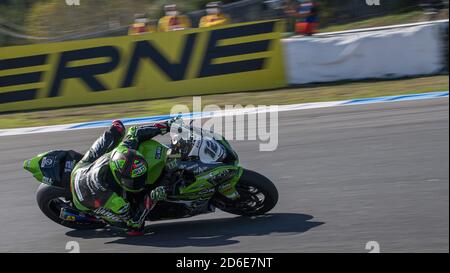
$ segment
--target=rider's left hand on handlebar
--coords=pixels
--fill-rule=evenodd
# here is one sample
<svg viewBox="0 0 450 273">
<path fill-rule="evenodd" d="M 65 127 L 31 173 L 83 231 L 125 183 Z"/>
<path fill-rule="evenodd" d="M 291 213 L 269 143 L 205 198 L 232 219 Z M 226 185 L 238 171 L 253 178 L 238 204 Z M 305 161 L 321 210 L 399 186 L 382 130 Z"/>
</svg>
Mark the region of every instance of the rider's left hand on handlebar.
<svg viewBox="0 0 450 273">
<path fill-rule="evenodd" d="M 160 129 L 162 135 L 163 135 L 169 132 L 170 130 L 170 125 L 168 121 L 163 121 L 165 122 L 155 123 L 154 126 Z"/>
</svg>

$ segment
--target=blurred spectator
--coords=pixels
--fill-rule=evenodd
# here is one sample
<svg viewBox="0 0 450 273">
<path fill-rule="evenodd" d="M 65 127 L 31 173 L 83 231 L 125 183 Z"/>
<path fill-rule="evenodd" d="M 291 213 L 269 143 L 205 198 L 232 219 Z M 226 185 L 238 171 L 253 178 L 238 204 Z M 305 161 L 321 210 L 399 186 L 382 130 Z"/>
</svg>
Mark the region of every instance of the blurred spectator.
<svg viewBox="0 0 450 273">
<path fill-rule="evenodd" d="M 189 18 L 185 15 L 182 15 L 178 10 L 176 5 L 174 4 L 170 4 L 172 5 L 166 5 L 164 6 L 165 16 L 160 19 L 158 23 L 158 31 L 163 32 L 178 30 L 187 29 L 187 28 L 191 28 L 191 22 Z"/>
<path fill-rule="evenodd" d="M 224 25 L 230 23 L 230 20 L 228 16 L 222 13 L 222 3 L 220 2 L 212 2 L 207 4 L 206 9 L 207 15 L 202 17 L 200 21 L 199 26 L 201 28 L 206 27 L 210 27 Z"/>
<path fill-rule="evenodd" d="M 286 11 L 287 15 L 291 16 L 291 17 L 295 18 L 295 33 L 305 35 L 313 35 L 316 31 L 318 24 L 318 15 L 319 11 L 317 2 L 312 0 L 295 0 L 287 5 Z"/>
<path fill-rule="evenodd" d="M 137 35 L 141 34 L 155 32 L 157 28 L 153 25 L 151 25 L 150 21 L 145 14 L 136 14 L 135 17 L 134 23 L 129 27 L 128 34 L 131 35 Z"/>
</svg>

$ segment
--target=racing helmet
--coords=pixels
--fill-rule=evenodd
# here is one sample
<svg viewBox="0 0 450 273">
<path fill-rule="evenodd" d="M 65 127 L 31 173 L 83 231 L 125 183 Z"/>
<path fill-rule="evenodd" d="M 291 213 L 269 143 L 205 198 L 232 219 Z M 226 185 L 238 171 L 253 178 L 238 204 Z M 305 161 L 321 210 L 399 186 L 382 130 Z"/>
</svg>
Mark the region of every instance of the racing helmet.
<svg viewBox="0 0 450 273">
<path fill-rule="evenodd" d="M 112 151 L 109 166 L 112 172 L 114 178 L 117 183 L 123 188 L 127 191 L 132 192 L 138 192 L 144 190 L 147 174 L 148 168 L 148 164 L 142 154 L 135 150 L 124 147 L 118 147 Z"/>
</svg>

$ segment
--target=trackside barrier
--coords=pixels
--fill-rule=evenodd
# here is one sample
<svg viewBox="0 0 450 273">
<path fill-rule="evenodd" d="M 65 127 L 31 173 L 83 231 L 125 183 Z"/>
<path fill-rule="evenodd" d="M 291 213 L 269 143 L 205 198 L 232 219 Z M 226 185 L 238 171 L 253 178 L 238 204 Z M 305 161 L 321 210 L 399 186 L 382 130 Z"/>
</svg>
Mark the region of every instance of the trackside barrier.
<svg viewBox="0 0 450 273">
<path fill-rule="evenodd" d="M 289 84 L 301 84 L 378 78 L 382 79 L 448 73 L 448 19 L 440 21 L 320 34 L 313 37 L 293 38 L 280 40 L 283 25 L 282 21 L 264 21 L 207 29 L 196 29 L 166 33 L 155 33 L 139 36 L 129 36 L 24 46 L 0 48 L 0 112 L 27 110 L 160 98 L 257 90 L 283 87 Z"/>
<path fill-rule="evenodd" d="M 207 29 L 194 29 L 163 33 L 154 33 L 136 36 L 129 36 L 0 48 L 0 112 L 52 108 L 56 107 L 142 100 L 147 99 L 268 89 L 286 86 L 280 37 L 283 30 L 282 21 L 262 21 Z"/>
<path fill-rule="evenodd" d="M 289 84 L 301 84 L 379 78 L 384 79 L 437 74 L 448 68 L 447 58 L 448 54 L 448 20 L 442 21 L 367 29 L 363 31 L 350 31 L 321 34 L 314 37 L 292 38 L 283 40 L 287 76 Z"/>
</svg>

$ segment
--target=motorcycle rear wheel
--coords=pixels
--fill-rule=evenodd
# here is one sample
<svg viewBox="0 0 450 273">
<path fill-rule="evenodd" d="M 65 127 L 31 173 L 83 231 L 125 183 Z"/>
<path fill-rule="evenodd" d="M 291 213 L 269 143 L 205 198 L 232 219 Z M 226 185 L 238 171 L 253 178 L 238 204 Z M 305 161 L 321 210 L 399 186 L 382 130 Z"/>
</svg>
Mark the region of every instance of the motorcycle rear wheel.
<svg viewBox="0 0 450 273">
<path fill-rule="evenodd" d="M 278 191 L 273 182 L 264 176 L 256 172 L 245 169 L 239 181 L 236 186 L 236 189 L 240 196 L 237 200 L 232 201 L 222 196 L 216 198 L 213 202 L 215 206 L 224 211 L 232 214 L 244 216 L 255 216 L 264 214 L 273 209 L 278 201 Z"/>
<path fill-rule="evenodd" d="M 41 184 L 38 189 L 36 195 L 36 199 L 39 207 L 42 212 L 51 220 L 61 225 L 72 229 L 79 230 L 87 230 L 103 228 L 106 224 L 98 222 L 87 223 L 85 222 L 68 221 L 64 220 L 59 217 L 60 211 L 63 206 L 74 208 L 70 204 L 71 196 L 70 192 L 69 192 L 63 188 L 51 186 L 45 184 Z"/>
</svg>

